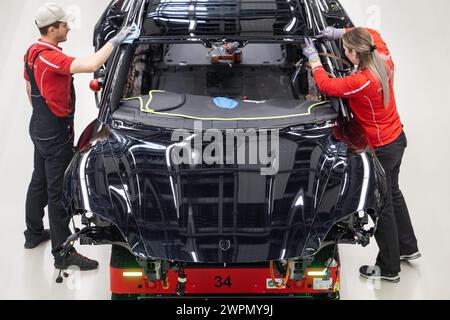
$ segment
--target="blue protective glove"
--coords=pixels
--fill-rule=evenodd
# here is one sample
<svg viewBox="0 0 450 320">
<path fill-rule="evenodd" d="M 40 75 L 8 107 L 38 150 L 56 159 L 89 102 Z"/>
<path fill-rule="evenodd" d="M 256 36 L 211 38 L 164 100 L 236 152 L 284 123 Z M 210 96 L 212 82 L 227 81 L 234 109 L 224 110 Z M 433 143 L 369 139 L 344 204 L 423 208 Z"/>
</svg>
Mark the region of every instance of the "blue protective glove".
<svg viewBox="0 0 450 320">
<path fill-rule="evenodd" d="M 310 62 L 313 61 L 320 61 L 319 53 L 318 52 L 311 38 L 305 38 L 305 46 L 303 50 L 303 53 L 305 57 L 307 57 Z"/>
<path fill-rule="evenodd" d="M 339 29 L 332 27 L 327 27 L 322 31 L 321 31 L 319 35 L 315 37 L 318 39 L 322 39 L 330 41 L 340 40 L 345 33 L 345 30 L 343 29 Z"/>
<path fill-rule="evenodd" d="M 140 29 L 134 24 L 133 25 L 122 29 L 118 34 L 109 41 L 114 47 L 116 47 L 123 43 L 127 43 L 129 44 L 139 37 L 140 33 Z"/>
<path fill-rule="evenodd" d="M 134 24 L 130 27 L 134 28 L 132 32 L 128 36 L 122 43 L 129 44 L 133 43 L 134 41 L 135 40 L 139 38 L 141 31 L 135 23 L 132 23 Z"/>
</svg>

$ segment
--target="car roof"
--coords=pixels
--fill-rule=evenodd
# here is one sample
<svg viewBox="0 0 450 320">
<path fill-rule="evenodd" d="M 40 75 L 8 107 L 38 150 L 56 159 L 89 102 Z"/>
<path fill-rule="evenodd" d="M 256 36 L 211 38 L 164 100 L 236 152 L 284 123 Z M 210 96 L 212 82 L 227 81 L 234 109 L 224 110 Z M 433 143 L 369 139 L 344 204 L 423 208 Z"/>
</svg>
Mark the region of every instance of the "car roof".
<svg viewBox="0 0 450 320">
<path fill-rule="evenodd" d="M 221 35 L 250 36 L 270 36 L 307 35 L 307 31 L 303 6 L 299 0 L 212 0 L 208 1 L 202 0 L 193 1 L 177 0 L 154 0 L 149 3 L 144 23 L 142 36 L 152 37 L 163 36 L 190 36 Z"/>
</svg>

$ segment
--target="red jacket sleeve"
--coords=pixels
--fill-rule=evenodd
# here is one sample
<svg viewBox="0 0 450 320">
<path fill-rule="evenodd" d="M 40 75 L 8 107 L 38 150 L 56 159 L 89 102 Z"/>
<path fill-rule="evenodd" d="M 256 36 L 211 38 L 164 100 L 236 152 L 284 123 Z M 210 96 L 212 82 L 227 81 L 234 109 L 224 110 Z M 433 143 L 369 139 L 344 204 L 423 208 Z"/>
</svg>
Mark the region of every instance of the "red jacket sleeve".
<svg viewBox="0 0 450 320">
<path fill-rule="evenodd" d="M 356 97 L 362 94 L 365 88 L 371 84 L 371 80 L 364 74 L 359 72 L 346 77 L 340 78 L 331 78 L 328 74 L 323 67 L 318 67 L 314 69 L 314 78 L 316 82 L 319 89 L 325 94 L 332 97 L 349 98 Z"/>
<path fill-rule="evenodd" d="M 42 62 L 46 64 L 51 70 L 57 73 L 64 75 L 70 74 L 70 69 L 71 65 L 75 58 L 68 56 L 61 52 L 54 50 L 46 51 L 42 52 L 39 58 Z"/>
</svg>

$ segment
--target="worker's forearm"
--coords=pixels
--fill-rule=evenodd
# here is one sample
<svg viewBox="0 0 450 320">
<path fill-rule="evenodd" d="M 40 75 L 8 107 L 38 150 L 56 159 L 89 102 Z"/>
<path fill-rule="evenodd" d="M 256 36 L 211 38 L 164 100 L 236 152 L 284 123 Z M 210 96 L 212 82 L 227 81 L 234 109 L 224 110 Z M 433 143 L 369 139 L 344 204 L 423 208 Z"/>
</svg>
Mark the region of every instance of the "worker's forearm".
<svg viewBox="0 0 450 320">
<path fill-rule="evenodd" d="M 27 81 L 26 84 L 26 90 L 27 94 L 30 104 L 31 105 L 32 105 L 31 94 L 31 86 L 29 81 Z"/>
<path fill-rule="evenodd" d="M 100 68 L 108 59 L 114 50 L 114 46 L 109 42 L 108 42 L 98 51 L 94 54 L 86 58 L 80 59 L 75 59 L 72 63 L 70 70 L 71 74 L 82 73 L 89 73 L 94 72 Z"/>
<path fill-rule="evenodd" d="M 75 59 L 72 63 L 70 69 L 71 74 L 80 73 L 89 73 L 97 71 L 108 59 L 116 47 L 123 43 L 124 43 L 132 32 L 138 33 L 131 36 L 130 40 L 131 42 L 139 37 L 139 29 L 136 29 L 135 25 L 131 26 L 123 29 L 114 37 L 105 44 L 99 51 L 92 55 L 84 59 Z"/>
<path fill-rule="evenodd" d="M 97 52 L 90 57 L 94 63 L 96 71 L 97 70 L 108 60 L 114 49 L 114 46 L 109 42 L 108 42 Z"/>
<path fill-rule="evenodd" d="M 314 61 L 310 61 L 311 67 L 312 71 L 313 70 L 317 67 L 322 66 L 322 64 L 320 60 L 316 60 Z"/>
</svg>

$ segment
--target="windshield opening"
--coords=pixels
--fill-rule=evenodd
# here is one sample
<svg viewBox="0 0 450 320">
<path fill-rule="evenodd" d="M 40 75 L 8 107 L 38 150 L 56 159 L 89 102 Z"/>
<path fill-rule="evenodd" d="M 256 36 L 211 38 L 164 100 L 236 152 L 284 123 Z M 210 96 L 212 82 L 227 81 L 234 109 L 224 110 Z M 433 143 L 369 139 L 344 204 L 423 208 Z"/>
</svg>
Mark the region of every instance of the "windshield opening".
<svg viewBox="0 0 450 320">
<path fill-rule="evenodd" d="M 146 95 L 153 90 L 160 90 L 182 94 L 216 97 L 224 97 L 236 99 L 260 101 L 274 99 L 319 101 L 318 93 L 310 71 L 301 59 L 301 48 L 295 44 L 269 43 L 211 42 L 211 49 L 200 43 L 146 44 L 137 46 L 129 71 L 123 94 L 124 98 Z"/>
</svg>

